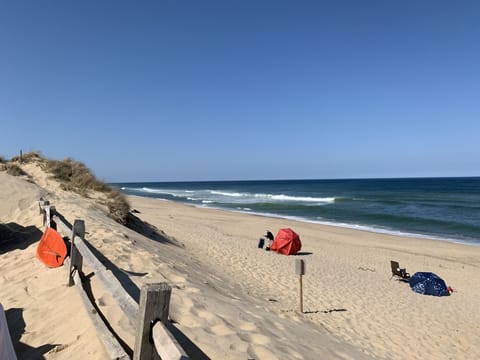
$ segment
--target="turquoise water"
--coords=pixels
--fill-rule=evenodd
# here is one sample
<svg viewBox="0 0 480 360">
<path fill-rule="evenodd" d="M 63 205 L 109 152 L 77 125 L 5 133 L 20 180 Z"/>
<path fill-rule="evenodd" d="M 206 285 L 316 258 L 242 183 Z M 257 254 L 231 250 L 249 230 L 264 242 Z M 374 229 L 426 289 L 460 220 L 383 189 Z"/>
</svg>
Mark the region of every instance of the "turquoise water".
<svg viewBox="0 0 480 360">
<path fill-rule="evenodd" d="M 418 236 L 480 245 L 480 177 L 473 178 L 431 178 L 383 179 L 314 180 L 242 181 L 196 182 L 168 182 L 120 183 L 114 184 L 127 194 L 163 199 L 202 206 L 326 224 L 411 236 Z"/>
</svg>

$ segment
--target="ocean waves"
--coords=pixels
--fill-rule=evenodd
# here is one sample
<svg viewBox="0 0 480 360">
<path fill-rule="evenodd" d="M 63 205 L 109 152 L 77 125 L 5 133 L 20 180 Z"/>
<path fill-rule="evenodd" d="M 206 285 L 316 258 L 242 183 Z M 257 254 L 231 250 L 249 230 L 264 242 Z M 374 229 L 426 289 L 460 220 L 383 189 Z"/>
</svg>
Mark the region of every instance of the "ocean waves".
<svg viewBox="0 0 480 360">
<path fill-rule="evenodd" d="M 139 187 L 130 187 L 122 186 L 121 190 L 127 193 L 142 195 L 156 195 L 159 197 L 172 197 L 192 201 L 196 201 L 207 204 L 258 204 L 267 203 L 271 204 L 280 203 L 292 203 L 297 205 L 306 204 L 315 204 L 322 205 L 335 202 L 335 197 L 321 197 L 295 196 L 283 194 L 254 193 L 246 192 L 240 192 L 226 191 L 207 189 L 175 189 L 161 188 Z"/>
<path fill-rule="evenodd" d="M 182 202 L 204 207 L 209 207 L 288 219 L 326 224 L 385 233 L 450 240 L 480 245 L 480 178 L 422 178 L 418 179 L 383 179 L 252 181 L 139 183 L 115 184 L 128 194 Z"/>
</svg>

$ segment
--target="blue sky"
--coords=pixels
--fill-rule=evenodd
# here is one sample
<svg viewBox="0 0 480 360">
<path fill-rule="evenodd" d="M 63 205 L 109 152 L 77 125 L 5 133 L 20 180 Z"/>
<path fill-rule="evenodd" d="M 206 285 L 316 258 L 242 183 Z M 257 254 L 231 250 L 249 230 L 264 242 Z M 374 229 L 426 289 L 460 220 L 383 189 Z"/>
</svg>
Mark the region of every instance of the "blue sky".
<svg viewBox="0 0 480 360">
<path fill-rule="evenodd" d="M 220 180 L 306 178 L 310 179 L 430 176 L 480 176 L 480 3 L 476 1 L 357 1 L 219 1 L 75 1 L 1 0 L 0 6 L 0 154 L 9 159 L 22 151 L 38 150 L 54 160 L 70 157 L 83 162 L 100 178 L 107 181 Z"/>
</svg>

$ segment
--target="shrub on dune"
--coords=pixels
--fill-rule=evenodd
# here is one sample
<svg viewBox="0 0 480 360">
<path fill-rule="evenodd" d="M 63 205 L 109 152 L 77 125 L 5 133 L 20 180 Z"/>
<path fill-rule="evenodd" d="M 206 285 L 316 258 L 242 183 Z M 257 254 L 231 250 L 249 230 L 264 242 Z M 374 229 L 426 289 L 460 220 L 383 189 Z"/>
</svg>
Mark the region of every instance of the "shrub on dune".
<svg viewBox="0 0 480 360">
<path fill-rule="evenodd" d="M 47 173 L 51 174 L 54 179 L 60 183 L 60 187 L 64 190 L 74 192 L 86 197 L 95 196 L 97 202 L 107 207 L 110 215 L 113 219 L 122 224 L 126 224 L 130 208 L 125 196 L 117 190 L 96 178 L 88 167 L 82 163 L 71 158 L 67 158 L 63 160 L 50 160 L 42 156 L 40 152 L 35 151 L 13 157 L 9 162 L 4 157 L 0 156 L 0 170 L 5 170 L 8 174 L 16 176 L 28 175 L 18 164 L 32 163 L 35 162 Z M 95 192 L 101 195 L 95 195 Z"/>
<path fill-rule="evenodd" d="M 27 176 L 28 174 L 24 171 L 17 165 L 12 163 L 4 163 L 3 166 L 3 170 L 8 174 L 14 176 Z"/>
<path fill-rule="evenodd" d="M 54 179 L 60 182 L 62 189 L 75 192 L 83 196 L 88 197 L 90 191 L 104 193 L 106 197 L 105 204 L 109 211 L 110 216 L 119 223 L 125 224 L 130 207 L 124 195 L 103 182 L 98 180 L 92 173 L 83 163 L 68 158 L 64 160 L 46 160 L 44 167 L 45 171 L 52 174 Z"/>
<path fill-rule="evenodd" d="M 113 219 L 120 223 L 125 225 L 127 221 L 127 217 L 130 210 L 130 206 L 126 199 L 124 195 L 115 190 L 113 190 L 108 193 L 107 205 L 110 214 Z"/>
<path fill-rule="evenodd" d="M 45 160 L 41 153 L 37 151 L 33 151 L 20 155 L 22 156 L 16 156 L 12 157 L 11 161 L 14 162 L 30 163 L 35 162 L 41 162 Z"/>
</svg>

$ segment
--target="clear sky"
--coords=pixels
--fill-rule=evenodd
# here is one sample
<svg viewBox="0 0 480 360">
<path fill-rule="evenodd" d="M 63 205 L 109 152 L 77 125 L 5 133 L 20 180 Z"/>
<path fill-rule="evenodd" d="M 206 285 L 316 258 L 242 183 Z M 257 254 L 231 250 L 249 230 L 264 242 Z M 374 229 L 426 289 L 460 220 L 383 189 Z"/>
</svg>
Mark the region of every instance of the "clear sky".
<svg viewBox="0 0 480 360">
<path fill-rule="evenodd" d="M 52 159 L 71 157 L 86 164 L 100 178 L 107 181 L 213 180 L 441 176 L 480 176 L 480 1 L 402 0 L 263 1 L 259 0 L 171 0 L 139 1 L 0 0 L 0 154 L 7 158 L 35 149 Z"/>
</svg>

